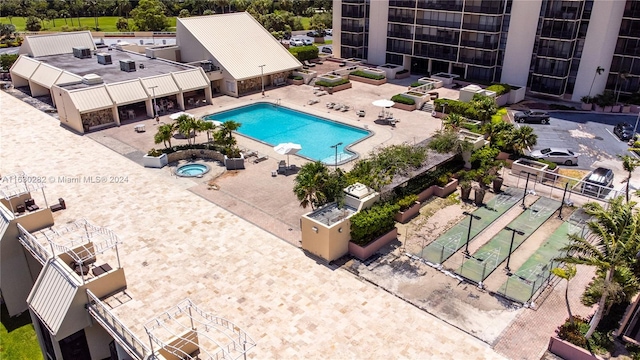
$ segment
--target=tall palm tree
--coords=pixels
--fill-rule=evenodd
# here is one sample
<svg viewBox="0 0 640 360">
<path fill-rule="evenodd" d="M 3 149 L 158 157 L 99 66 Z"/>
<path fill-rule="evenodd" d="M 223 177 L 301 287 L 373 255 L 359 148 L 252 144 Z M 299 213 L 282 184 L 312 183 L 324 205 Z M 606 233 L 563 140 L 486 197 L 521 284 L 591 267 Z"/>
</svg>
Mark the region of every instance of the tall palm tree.
<svg viewBox="0 0 640 360">
<path fill-rule="evenodd" d="M 179 116 L 176 120 L 174 124 L 174 129 L 176 130 L 187 139 L 188 145 L 191 145 L 192 132 L 196 129 L 196 119 L 188 115 L 184 114 Z"/>
<path fill-rule="evenodd" d="M 567 256 L 557 259 L 568 263 L 595 266 L 604 278 L 601 295 L 596 312 L 593 317 L 588 332 L 584 335 L 587 339 L 591 337 L 602 317 L 609 297 L 615 293 L 616 289 L 620 289 L 619 285 L 614 284 L 616 272 L 623 268 L 628 268 L 636 261 L 635 254 L 640 246 L 640 214 L 634 210 L 635 202 L 624 203 L 622 197 L 618 197 L 611 200 L 607 209 L 598 203 L 588 203 L 583 207 L 586 213 L 595 219 L 587 223 L 590 235 L 586 238 L 577 234 L 570 234 L 568 238 L 572 241 L 563 250 L 567 251 Z"/>
<path fill-rule="evenodd" d="M 230 121 L 226 121 L 220 126 L 218 131 L 214 133 L 214 140 L 219 144 L 226 148 L 230 148 L 236 145 L 236 140 L 233 136 L 233 131 L 236 131 L 242 124 L 232 120 L 228 120 Z"/>
<path fill-rule="evenodd" d="M 569 283 L 572 278 L 575 277 L 577 271 L 575 264 L 565 264 L 565 266 L 560 268 L 555 268 L 550 271 L 558 277 L 567 281 L 565 292 L 565 300 L 569 317 L 569 321 L 572 326 L 574 323 L 573 315 L 572 314 L 569 299 Z"/>
<path fill-rule="evenodd" d="M 592 88 L 595 82 L 596 77 L 597 75 L 601 75 L 604 71 L 606 69 L 602 68 L 604 67 L 598 66 L 595 72 L 589 92 L 588 96 L 590 97 L 591 95 Z"/>
<path fill-rule="evenodd" d="M 515 153 L 520 155 L 524 154 L 524 149 L 537 145 L 537 136 L 534 132 L 533 128 L 529 126 L 523 126 L 516 129 L 515 127 L 507 136 L 505 140 L 508 145 Z"/>
<path fill-rule="evenodd" d="M 171 139 L 173 135 L 174 131 L 174 127 L 172 125 L 168 124 L 164 124 L 157 127 L 158 132 L 154 135 L 154 143 L 157 144 L 164 143 L 165 148 L 167 148 L 167 144 L 168 142 L 168 147 L 171 147 Z"/>
<path fill-rule="evenodd" d="M 502 121 L 498 121 L 494 122 L 492 121 L 485 124 L 482 129 L 485 135 L 485 137 L 489 142 L 490 146 L 494 145 L 497 141 L 503 140 L 505 134 L 507 134 L 514 128 L 513 124 Z"/>
<path fill-rule="evenodd" d="M 329 179 L 329 170 L 321 161 L 315 161 L 317 162 L 307 163 L 301 167 L 294 181 L 294 186 L 293 190 L 298 199 L 302 208 L 307 208 L 307 206 L 311 206 L 312 210 L 326 203 L 327 195 L 324 191 L 325 185 Z"/>
<path fill-rule="evenodd" d="M 200 119 L 197 122 L 197 127 L 198 127 L 197 131 L 202 132 L 206 132 L 207 136 L 207 142 L 210 142 L 211 140 L 210 134 L 212 130 L 216 128 L 212 121 L 208 121 Z"/>
<path fill-rule="evenodd" d="M 627 155 L 622 156 L 618 154 L 618 157 L 622 162 L 623 167 L 626 172 L 627 170 L 628 176 L 626 182 L 626 198 L 627 204 L 630 200 L 629 196 L 630 186 L 630 182 L 632 175 L 633 171 L 640 165 L 640 160 L 634 157 Z"/>
</svg>

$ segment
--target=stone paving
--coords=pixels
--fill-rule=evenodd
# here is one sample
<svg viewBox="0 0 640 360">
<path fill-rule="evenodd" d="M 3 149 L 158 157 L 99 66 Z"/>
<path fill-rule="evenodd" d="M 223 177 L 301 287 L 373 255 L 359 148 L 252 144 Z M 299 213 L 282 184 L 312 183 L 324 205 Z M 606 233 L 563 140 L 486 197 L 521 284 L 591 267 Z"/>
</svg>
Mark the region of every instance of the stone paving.
<svg viewBox="0 0 640 360">
<path fill-rule="evenodd" d="M 84 176 L 119 177 L 127 182 L 114 183 L 50 182 L 46 190 L 48 199 L 65 198 L 68 209 L 54 214 L 56 223 L 64 223 L 82 218 L 114 230 L 124 242 L 120 247 L 120 258 L 127 274 L 129 301 L 115 308 L 114 312 L 140 339 L 146 339 L 143 324 L 185 298 L 189 298 L 202 308 L 232 321 L 247 331 L 259 345 L 250 354 L 251 358 L 366 358 L 374 357 L 458 359 L 502 359 L 486 344 L 368 283 L 361 282 L 345 271 L 318 264 L 278 238 L 187 190 L 199 183 L 173 177 L 167 171 L 144 168 L 98 143 L 60 128 L 59 121 L 2 92 L 0 131 L 2 135 L 1 174 L 23 170 L 32 175 L 50 178 Z"/>
</svg>

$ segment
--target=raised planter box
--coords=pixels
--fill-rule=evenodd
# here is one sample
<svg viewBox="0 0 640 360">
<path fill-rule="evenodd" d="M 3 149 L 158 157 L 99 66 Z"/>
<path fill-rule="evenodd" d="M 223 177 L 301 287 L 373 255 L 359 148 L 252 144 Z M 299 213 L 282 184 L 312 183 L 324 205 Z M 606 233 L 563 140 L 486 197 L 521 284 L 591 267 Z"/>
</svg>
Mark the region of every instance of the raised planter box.
<svg viewBox="0 0 640 360">
<path fill-rule="evenodd" d="M 523 87 L 511 85 L 511 90 L 509 93 L 508 104 L 514 104 L 524 100 L 526 92 L 526 87 Z"/>
<path fill-rule="evenodd" d="M 454 79 L 460 78 L 459 77 L 459 76 L 454 74 L 444 73 L 438 73 L 433 75 L 432 74 L 431 78 L 442 81 L 443 85 L 449 85 L 453 84 Z"/>
<path fill-rule="evenodd" d="M 332 87 L 328 87 L 320 86 L 321 91 L 322 90 L 326 90 L 328 93 L 332 94 L 336 92 L 348 89 L 352 87 L 352 85 L 351 83 L 347 83 L 345 84 L 344 84 Z"/>
<path fill-rule="evenodd" d="M 547 169 L 544 173 L 544 175 L 543 175 L 545 180 L 556 181 L 558 177 L 556 174 L 558 173 L 560 168 L 558 167 L 554 168 L 556 169 L 551 170 Z"/>
<path fill-rule="evenodd" d="M 426 201 L 432 197 L 434 193 L 435 185 L 433 185 L 424 190 L 418 194 L 418 201 L 421 202 L 421 203 Z"/>
<path fill-rule="evenodd" d="M 619 113 L 621 111 L 621 107 L 623 106 L 619 105 L 615 105 L 613 106 L 612 107 L 612 112 L 615 113 Z"/>
<path fill-rule="evenodd" d="M 144 155 L 143 158 L 143 163 L 144 167 L 155 168 L 161 168 L 168 164 L 168 159 L 167 154 L 162 153 L 160 156 L 156 157 L 148 155 Z"/>
<path fill-rule="evenodd" d="M 441 187 L 437 185 L 433 185 L 434 189 L 433 193 L 437 196 L 443 198 L 447 197 L 448 196 L 452 193 L 456 191 L 458 183 L 458 179 L 452 179 L 450 182 L 443 187 Z"/>
<path fill-rule="evenodd" d="M 308 84 L 310 83 L 312 79 L 317 77 L 317 73 L 316 71 L 301 69 L 303 70 L 297 70 L 292 72 L 293 77 L 294 76 L 299 76 L 303 77 L 304 84 Z"/>
<path fill-rule="evenodd" d="M 183 150 L 174 152 L 167 155 L 168 161 L 169 163 L 196 157 L 196 158 L 211 159 L 217 161 L 224 162 L 224 155 L 218 151 L 205 149 L 190 149 L 188 150 Z"/>
<path fill-rule="evenodd" d="M 394 228 L 389 232 L 374 240 L 363 247 L 352 242 L 349 242 L 348 248 L 351 255 L 361 260 L 366 260 L 379 250 L 397 238 L 397 228 Z"/>
<path fill-rule="evenodd" d="M 593 108 L 593 104 L 591 103 L 582 103 L 581 105 L 581 109 L 585 111 L 591 111 Z"/>
<path fill-rule="evenodd" d="M 398 103 L 396 101 L 392 107 L 403 110 L 408 111 L 412 111 L 416 109 L 416 105 L 410 105 Z"/>
<path fill-rule="evenodd" d="M 636 113 L 640 112 L 640 105 L 630 105 L 630 112 L 632 113 Z"/>
<path fill-rule="evenodd" d="M 511 169 L 514 160 L 510 159 L 510 154 L 505 152 L 503 152 L 501 151 L 496 158 L 497 160 L 501 160 L 505 161 L 505 167 Z"/>
<path fill-rule="evenodd" d="M 509 97 L 509 93 L 495 97 L 496 104 L 500 107 L 502 107 L 508 104 Z"/>
<path fill-rule="evenodd" d="M 391 79 L 397 79 L 398 77 L 396 76 L 398 72 L 403 70 L 403 68 L 401 65 L 389 64 L 384 64 L 376 67 L 378 68 L 375 68 L 386 73 L 385 74 L 386 78 Z"/>
<path fill-rule="evenodd" d="M 420 202 L 416 202 L 414 205 L 404 211 L 399 211 L 394 217 L 394 219 L 398 222 L 403 223 L 403 224 L 407 222 L 418 214 L 419 214 L 420 208 Z"/>
<path fill-rule="evenodd" d="M 410 72 L 399 73 L 399 72 L 395 74 L 395 79 L 403 79 L 407 78 L 411 76 Z"/>
<path fill-rule="evenodd" d="M 621 112 L 624 113 L 630 113 L 631 107 L 627 105 L 623 105 L 625 106 L 622 106 Z"/>
<path fill-rule="evenodd" d="M 549 343 L 548 350 L 552 353 L 564 359 L 571 360 L 594 360 L 598 359 L 587 350 L 579 347 L 566 341 L 560 339 L 556 337 L 551 337 Z"/>
<path fill-rule="evenodd" d="M 224 159 L 225 166 L 227 170 L 234 170 L 245 169 L 245 161 L 244 156 L 242 153 L 240 158 L 228 158 L 225 154 Z"/>
<path fill-rule="evenodd" d="M 293 79 L 287 79 L 287 83 L 291 85 L 303 85 L 304 83 L 304 79 L 299 80 Z"/>
<path fill-rule="evenodd" d="M 373 85 L 381 85 L 386 83 L 387 79 L 386 78 L 379 80 L 372 79 L 359 76 L 352 75 L 348 75 L 349 80 L 361 82 Z"/>
<path fill-rule="evenodd" d="M 511 168 L 511 174 L 518 176 L 528 176 L 525 174 L 529 173 L 537 176 L 537 178 L 542 179 L 543 176 L 549 165 L 543 163 L 532 160 L 524 159 L 519 159 L 514 161 Z"/>
<path fill-rule="evenodd" d="M 427 77 L 423 77 L 418 79 L 418 82 L 422 84 L 431 84 L 433 88 L 433 89 L 437 89 L 443 87 L 443 81 L 438 79 Z"/>
</svg>

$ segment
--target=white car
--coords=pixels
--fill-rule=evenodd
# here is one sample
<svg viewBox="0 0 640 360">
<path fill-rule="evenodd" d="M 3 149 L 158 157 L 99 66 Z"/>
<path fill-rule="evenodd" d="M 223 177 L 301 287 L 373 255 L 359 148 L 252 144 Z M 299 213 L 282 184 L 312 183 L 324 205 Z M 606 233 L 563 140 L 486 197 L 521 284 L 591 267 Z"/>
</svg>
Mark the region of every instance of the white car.
<svg viewBox="0 0 640 360">
<path fill-rule="evenodd" d="M 303 46 L 306 44 L 300 39 L 290 39 L 289 41 L 289 45 L 292 46 Z"/>
<path fill-rule="evenodd" d="M 303 42 L 305 46 L 313 45 L 313 41 L 309 39 L 302 39 Z"/>
<path fill-rule="evenodd" d="M 560 164 L 569 165 L 578 165 L 578 156 L 580 155 L 568 149 L 564 148 L 546 148 L 544 149 L 531 152 L 531 156 L 537 159 L 541 159 Z"/>
<path fill-rule="evenodd" d="M 326 29 L 325 32 L 326 35 L 332 36 L 332 29 Z"/>
</svg>

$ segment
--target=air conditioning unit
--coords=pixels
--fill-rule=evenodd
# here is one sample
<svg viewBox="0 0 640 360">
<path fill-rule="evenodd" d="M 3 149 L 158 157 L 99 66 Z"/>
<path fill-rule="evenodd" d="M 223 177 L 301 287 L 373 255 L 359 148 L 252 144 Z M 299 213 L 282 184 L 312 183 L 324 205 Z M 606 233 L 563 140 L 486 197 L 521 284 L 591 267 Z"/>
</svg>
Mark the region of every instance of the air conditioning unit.
<svg viewBox="0 0 640 360">
<path fill-rule="evenodd" d="M 136 70 L 136 66 L 135 61 L 131 60 L 120 60 L 120 67 L 121 71 L 130 72 L 135 72 Z"/>
<path fill-rule="evenodd" d="M 82 83 L 88 85 L 93 85 L 102 84 L 103 80 L 99 75 L 95 74 L 88 74 L 82 77 Z"/>
<path fill-rule="evenodd" d="M 87 58 L 92 58 L 91 49 L 84 47 L 72 47 L 73 51 L 74 57 L 82 59 Z"/>
<path fill-rule="evenodd" d="M 209 72 L 213 71 L 213 63 L 210 61 L 201 61 L 200 64 L 200 66 L 205 72 Z"/>
<path fill-rule="evenodd" d="M 104 53 L 99 53 L 95 56 L 97 56 L 98 62 L 100 64 L 107 65 L 112 64 L 112 58 L 110 54 Z"/>
</svg>

